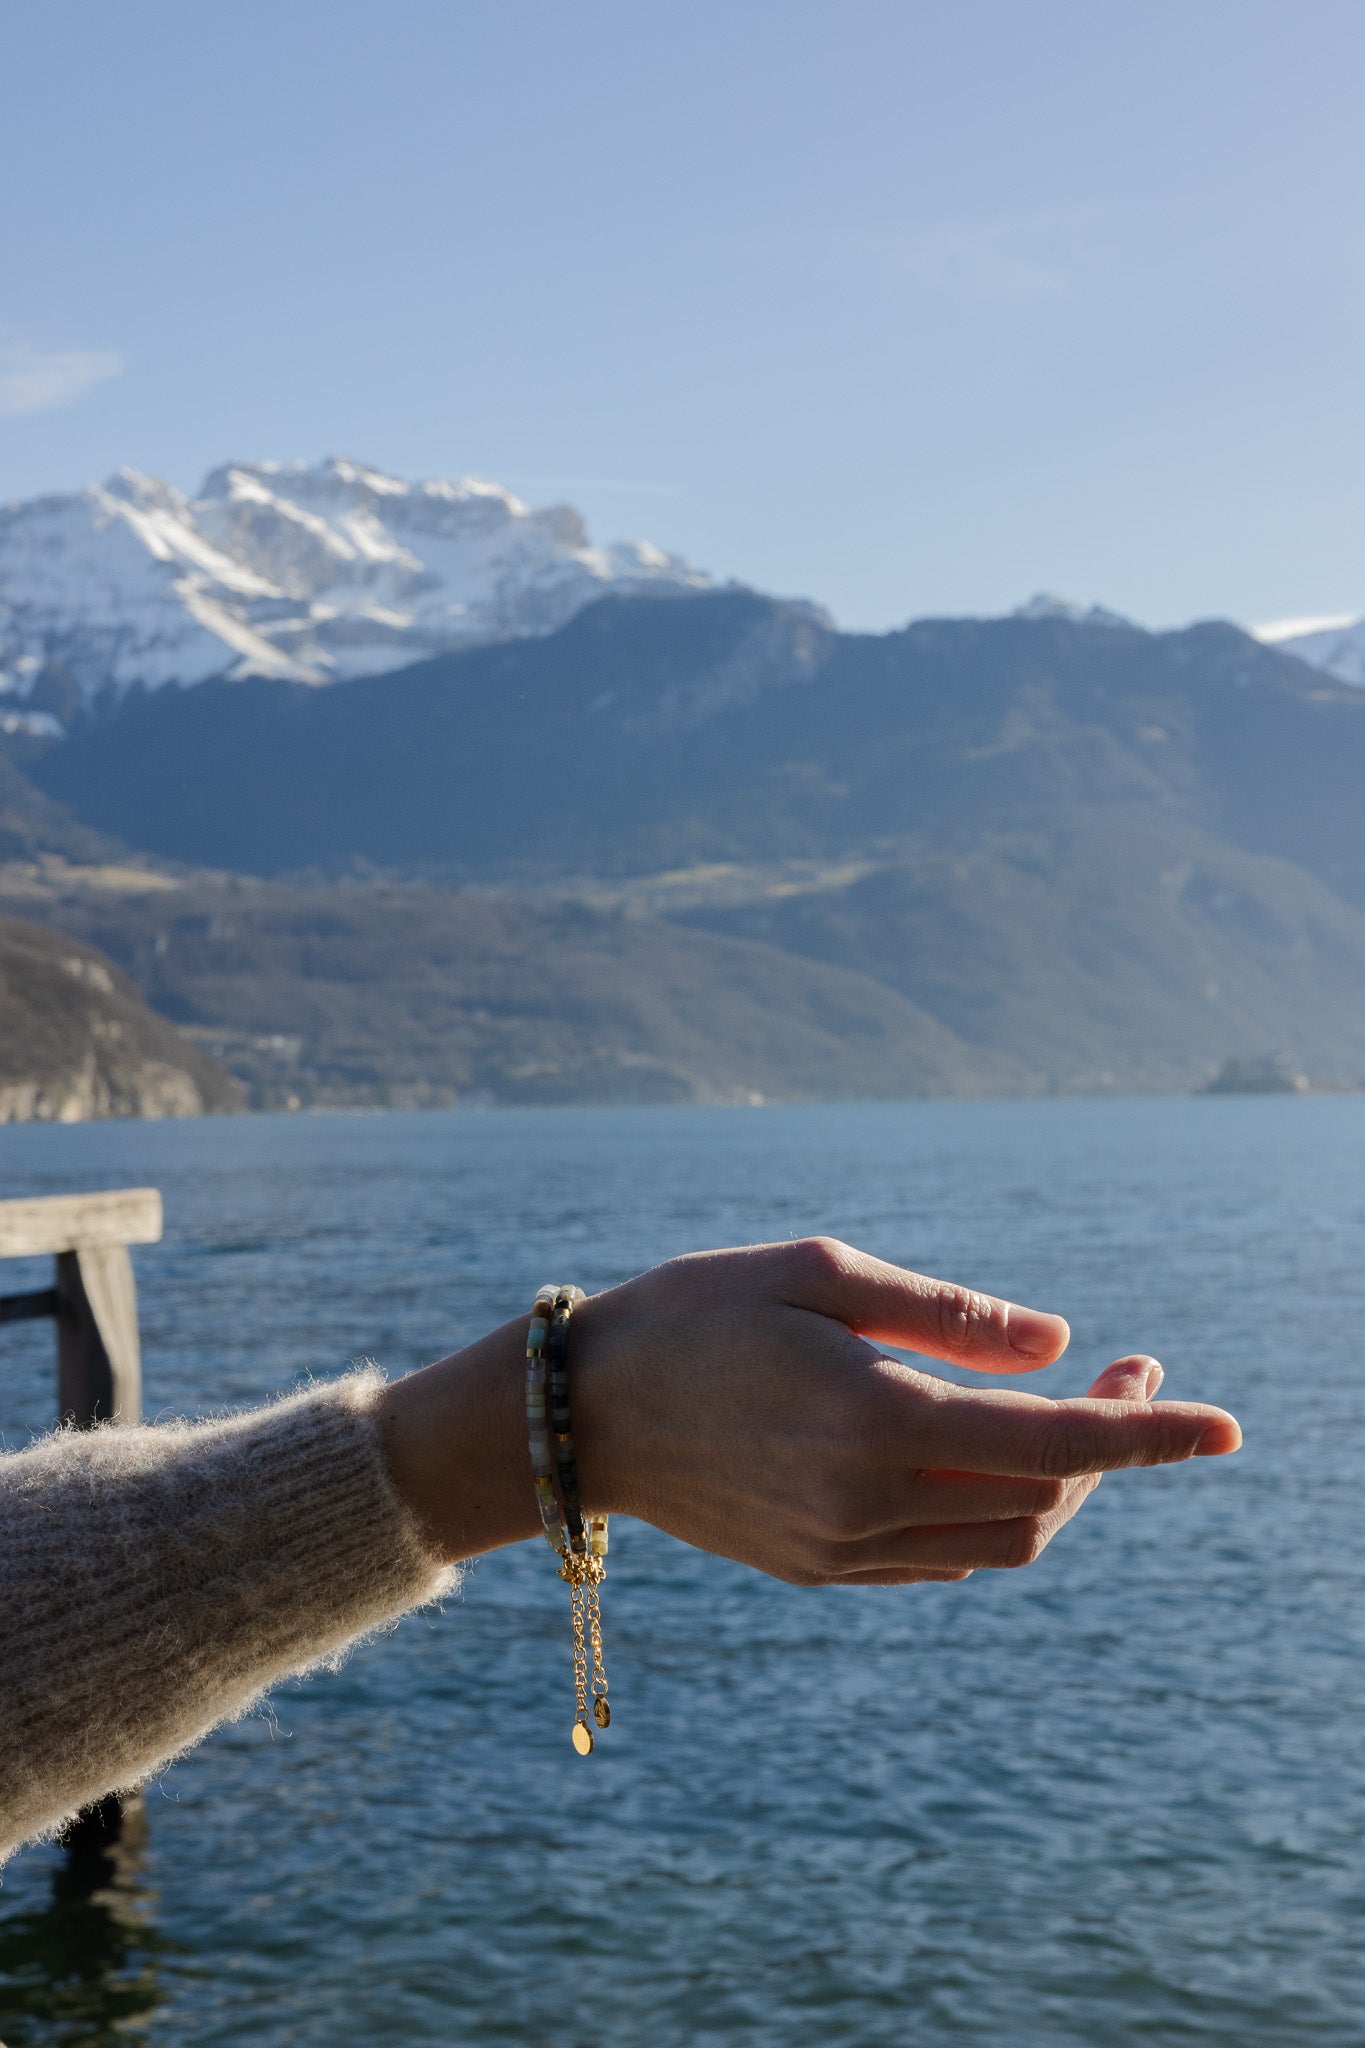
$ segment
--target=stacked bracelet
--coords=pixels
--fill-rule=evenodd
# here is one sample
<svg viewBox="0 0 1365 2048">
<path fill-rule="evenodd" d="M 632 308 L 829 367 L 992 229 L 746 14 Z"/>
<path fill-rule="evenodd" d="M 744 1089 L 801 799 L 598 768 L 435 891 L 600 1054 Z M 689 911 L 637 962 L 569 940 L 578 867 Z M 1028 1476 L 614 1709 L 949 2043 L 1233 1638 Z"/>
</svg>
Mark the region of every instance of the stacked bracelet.
<svg viewBox="0 0 1365 2048">
<path fill-rule="evenodd" d="M 561 1523 L 552 1464 L 547 1413 L 547 1353 L 549 1329 L 558 1289 L 544 1286 L 536 1296 L 527 1342 L 526 1404 L 530 1453 L 534 1486 L 546 1540 L 557 1554 L 562 1554 L 566 1546 Z"/>
<path fill-rule="evenodd" d="M 608 1546 L 608 1517 L 583 1514 L 571 1428 L 568 1353 L 568 1326 L 575 1306 L 585 1298 L 579 1288 L 546 1286 L 537 1293 L 527 1340 L 526 1407 L 533 1483 L 547 1541 L 560 1559 L 560 1575 L 570 1585 L 577 1712 L 572 1731 L 573 1747 L 584 1756 L 595 1747 L 587 1709 L 599 1728 L 607 1728 L 611 1719 L 603 1661 L 599 1593 Z"/>
</svg>

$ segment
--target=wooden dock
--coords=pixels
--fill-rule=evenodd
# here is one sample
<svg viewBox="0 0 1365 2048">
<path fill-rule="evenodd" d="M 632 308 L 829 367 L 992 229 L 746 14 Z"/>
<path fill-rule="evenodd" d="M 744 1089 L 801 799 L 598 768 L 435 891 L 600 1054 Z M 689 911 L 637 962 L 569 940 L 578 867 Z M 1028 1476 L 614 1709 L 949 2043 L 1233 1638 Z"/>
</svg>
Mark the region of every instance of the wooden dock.
<svg viewBox="0 0 1365 2048">
<path fill-rule="evenodd" d="M 50 1254 L 55 1262 L 51 1286 L 0 1296 L 0 1324 L 50 1317 L 56 1327 L 56 1406 L 59 1419 L 79 1428 L 137 1423 L 141 1414 L 141 1361 L 135 1286 L 128 1246 L 158 1242 L 162 1232 L 162 1201 L 157 1189 L 137 1188 L 109 1192 L 0 1200 L 0 1259 Z M 64 1838 L 73 1857 L 84 1858 L 121 1835 L 126 1817 L 123 1803 L 111 1796 L 70 1823 Z"/>
</svg>

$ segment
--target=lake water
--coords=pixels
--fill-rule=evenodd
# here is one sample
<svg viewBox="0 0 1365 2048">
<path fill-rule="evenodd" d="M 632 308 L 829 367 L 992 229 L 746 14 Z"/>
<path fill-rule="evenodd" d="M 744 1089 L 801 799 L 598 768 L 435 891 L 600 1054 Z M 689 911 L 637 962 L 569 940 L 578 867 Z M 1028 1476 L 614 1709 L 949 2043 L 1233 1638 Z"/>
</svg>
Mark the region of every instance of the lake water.
<svg viewBox="0 0 1365 2048">
<path fill-rule="evenodd" d="M 552 2044 L 552 2048 L 745 2048 L 1190 2043 L 1357 2048 L 1365 2037 L 1365 1514 L 1365 1098 L 1316 1098 L 274 1118 L 0 1131 L 6 1193 L 151 1182 L 165 1192 L 166 1242 L 137 1253 L 149 1415 L 248 1401 L 365 1353 L 407 1369 L 521 1310 L 546 1276 L 599 1287 L 681 1249 L 828 1229 L 887 1257 L 1067 1313 L 1072 1352 L 1034 1384 L 1077 1393 L 1108 1358 L 1138 1347 L 1164 1358 L 1168 1392 L 1227 1403 L 1247 1429 L 1240 1458 L 1111 1478 L 1035 1568 L 946 1588 L 799 1591 L 699 1555 L 633 1523 L 617 1528 L 604 1602 L 615 1725 L 588 1764 L 564 1740 L 568 1656 L 563 1590 L 540 1543 L 481 1561 L 444 1615 L 411 1619 L 334 1674 L 277 1692 L 270 1711 L 215 1736 L 148 1794 L 146 1841 L 102 1898 L 72 1897 L 56 1850 L 25 1851 L 0 1888 L 0 2037 L 19 2044 Z M 12 1447 L 48 1419 L 51 1331 L 25 1325 L 0 1333 L 0 1422 Z M 13 1263 L 5 1287 L 43 1284 L 42 1267 Z"/>
</svg>

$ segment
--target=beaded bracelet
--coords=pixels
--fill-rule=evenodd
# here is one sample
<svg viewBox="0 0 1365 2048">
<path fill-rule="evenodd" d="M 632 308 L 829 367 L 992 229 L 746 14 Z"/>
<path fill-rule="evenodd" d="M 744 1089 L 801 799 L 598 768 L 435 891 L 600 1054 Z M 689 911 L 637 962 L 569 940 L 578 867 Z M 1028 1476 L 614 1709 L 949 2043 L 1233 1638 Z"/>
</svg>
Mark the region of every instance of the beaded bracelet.
<svg viewBox="0 0 1365 2048">
<path fill-rule="evenodd" d="M 568 1332 L 570 1316 L 584 1294 L 576 1286 L 558 1289 L 553 1307 L 546 1348 L 549 1419 L 559 1496 L 569 1552 L 581 1556 L 587 1553 L 587 1538 L 582 1511 L 570 1420 L 568 1362 Z"/>
<path fill-rule="evenodd" d="M 569 1397 L 568 1328 L 574 1307 L 585 1298 L 579 1288 L 547 1286 L 538 1291 L 527 1340 L 526 1406 L 533 1481 L 546 1539 L 560 1560 L 560 1575 L 570 1587 L 577 1714 L 571 1731 L 574 1747 L 582 1756 L 591 1753 L 595 1742 L 588 1720 L 589 1699 L 596 1726 L 605 1730 L 611 1718 L 603 1660 L 599 1593 L 608 1547 L 608 1517 L 583 1515 L 571 1429 Z"/>
<path fill-rule="evenodd" d="M 526 1404 L 530 1454 L 535 1492 L 546 1540 L 557 1555 L 562 1555 L 567 1547 L 555 1490 L 548 1428 L 546 1402 L 547 1349 L 550 1324 L 558 1289 L 549 1285 L 538 1290 L 527 1339 Z"/>
</svg>

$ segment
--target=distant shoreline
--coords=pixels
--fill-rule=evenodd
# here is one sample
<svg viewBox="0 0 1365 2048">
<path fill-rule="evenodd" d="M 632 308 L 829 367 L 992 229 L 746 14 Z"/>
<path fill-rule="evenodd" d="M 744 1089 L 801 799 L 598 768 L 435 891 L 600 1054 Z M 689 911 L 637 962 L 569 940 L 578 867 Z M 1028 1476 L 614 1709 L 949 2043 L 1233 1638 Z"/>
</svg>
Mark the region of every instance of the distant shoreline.
<svg viewBox="0 0 1365 2048">
<path fill-rule="evenodd" d="M 887 1097 L 874 1096 L 765 1098 L 742 1101 L 627 1101 L 613 1100 L 515 1101 L 470 1100 L 446 1103 L 374 1104 L 313 1103 L 161 1115 L 118 1114 L 86 1117 L 0 1117 L 0 1131 L 24 1128 L 72 1129 L 96 1124 L 181 1125 L 196 1123 L 271 1119 L 372 1118 L 437 1115 L 461 1118 L 537 1113 L 648 1112 L 733 1112 L 761 1110 L 938 1108 L 953 1105 L 996 1107 L 1030 1104 L 1091 1104 L 1177 1102 L 1312 1100 L 1365 1095 L 1365 1084 L 1313 1084 L 1304 1089 L 1227 1089 L 1088 1091 L 995 1095 L 976 1094 Z"/>
</svg>

